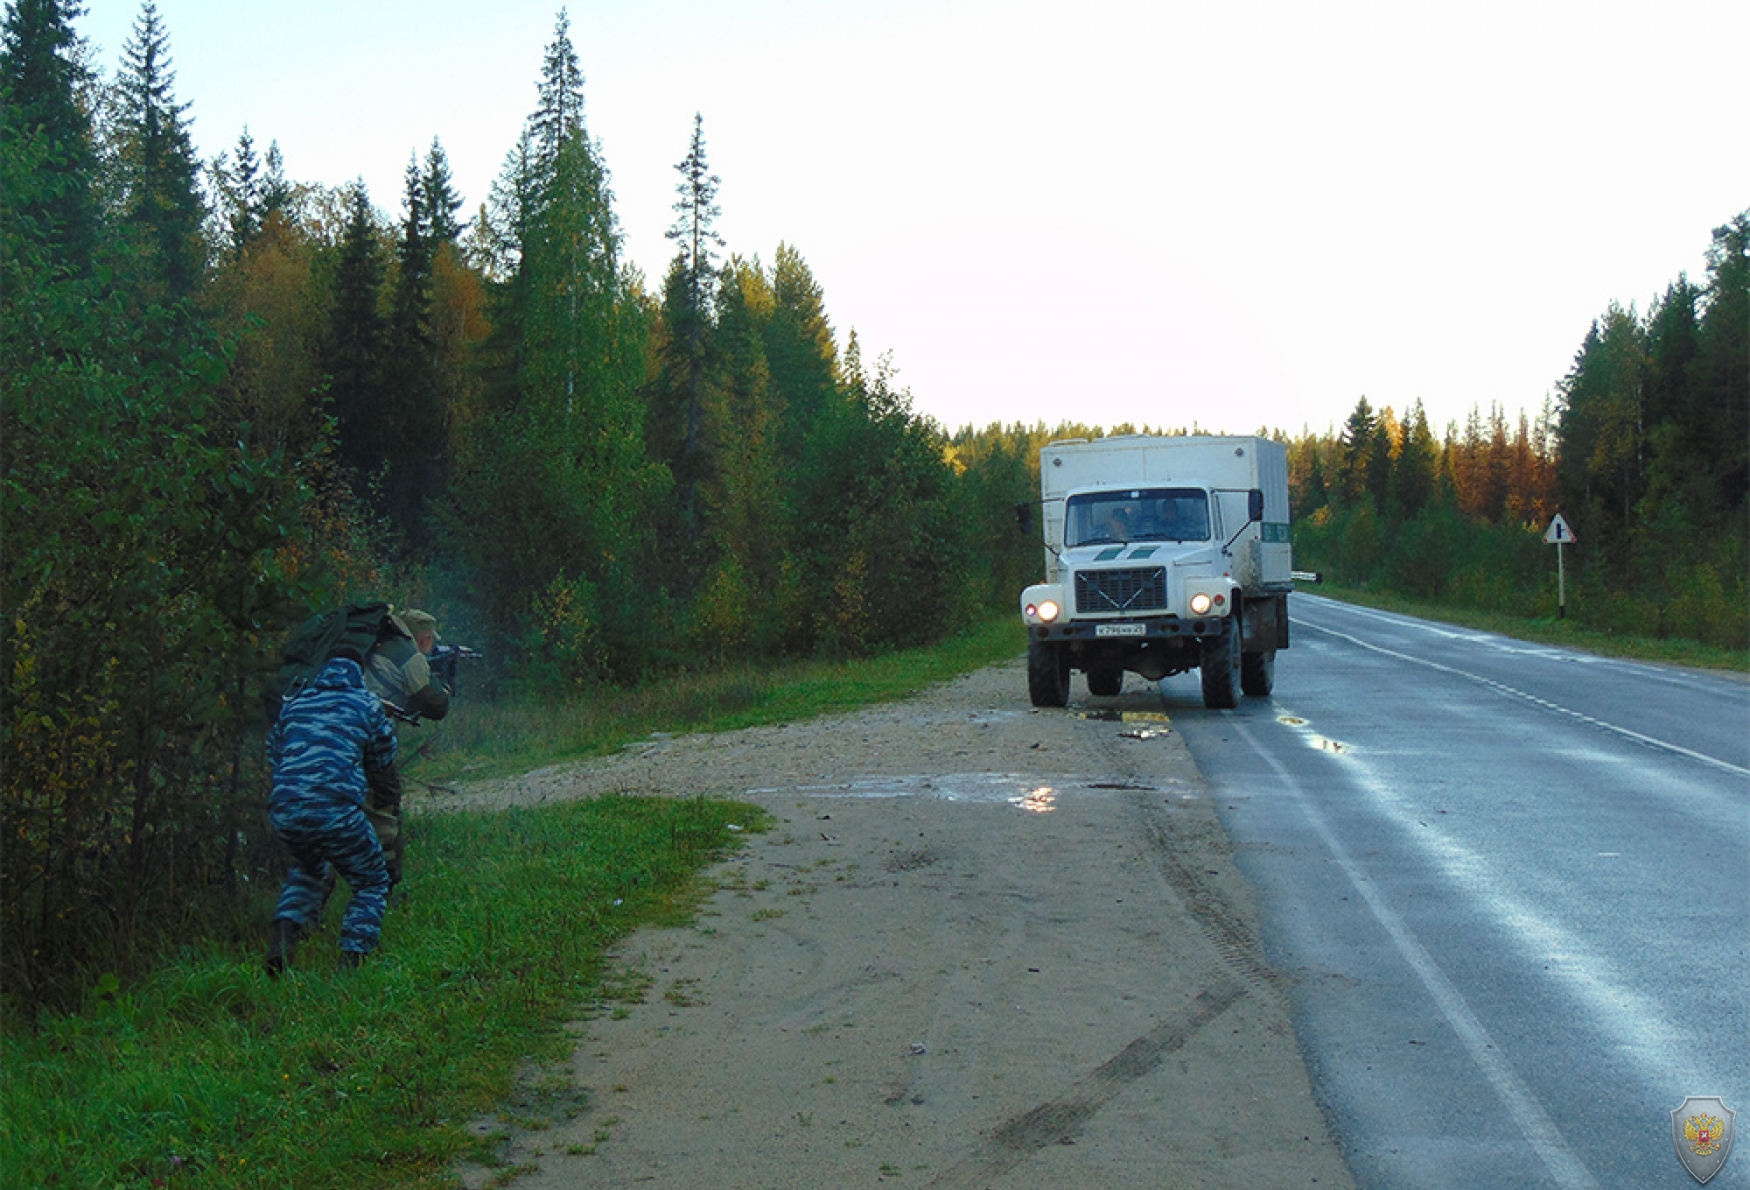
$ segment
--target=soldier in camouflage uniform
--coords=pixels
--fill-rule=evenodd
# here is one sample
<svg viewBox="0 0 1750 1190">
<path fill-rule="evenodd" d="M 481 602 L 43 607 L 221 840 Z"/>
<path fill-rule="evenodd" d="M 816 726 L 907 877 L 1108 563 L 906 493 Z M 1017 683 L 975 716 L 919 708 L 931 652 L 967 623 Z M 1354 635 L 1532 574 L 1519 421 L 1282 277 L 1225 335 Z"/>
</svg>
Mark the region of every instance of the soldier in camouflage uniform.
<svg viewBox="0 0 1750 1190">
<path fill-rule="evenodd" d="M 378 698 L 366 690 L 359 659 L 342 655 L 329 660 L 313 680 L 285 700 L 267 743 L 273 774 L 269 816 L 276 835 L 291 852 L 295 862 L 282 891 L 275 916 L 266 970 L 276 977 L 288 963 L 300 935 L 321 915 L 325 880 L 332 865 L 353 891 L 342 922 L 340 940 L 342 966 L 356 966 L 375 949 L 391 883 L 382 847 L 363 810 L 367 792 L 373 789 L 398 806 L 400 778 L 395 766 L 397 739 Z"/>
<path fill-rule="evenodd" d="M 427 657 L 438 640 L 435 616 L 410 608 L 392 617 L 390 629 L 381 637 L 364 662 L 364 681 L 367 688 L 386 703 L 433 721 L 444 719 L 449 709 L 450 691 L 432 674 Z M 382 844 L 392 885 L 402 880 L 405 843 L 401 828 L 401 809 L 398 785 L 392 802 L 374 788 L 367 793 L 364 811 Z"/>
</svg>

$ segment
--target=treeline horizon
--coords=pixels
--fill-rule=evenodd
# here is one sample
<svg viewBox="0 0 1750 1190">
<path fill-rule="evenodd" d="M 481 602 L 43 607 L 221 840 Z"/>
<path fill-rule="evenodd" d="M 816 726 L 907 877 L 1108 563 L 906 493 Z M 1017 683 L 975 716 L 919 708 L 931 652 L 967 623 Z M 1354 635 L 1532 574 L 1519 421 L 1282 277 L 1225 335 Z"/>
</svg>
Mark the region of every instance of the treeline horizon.
<svg viewBox="0 0 1750 1190">
<path fill-rule="evenodd" d="M 583 120 L 583 80 L 564 11 L 533 72 L 537 99 L 489 195 L 466 218 L 439 139 L 406 167 L 399 217 L 385 218 L 360 182 L 332 189 L 293 181 L 274 144 L 262 153 L 247 131 L 216 161 L 198 160 L 174 86 L 168 29 L 146 2 L 113 81 L 102 80 L 77 37 L 75 0 L 10 0 L 0 52 L 0 364 L 3 388 L 4 765 L 0 767 L 0 955 L 8 1000 L 29 1006 L 78 993 L 82 973 L 125 970 L 190 930 L 218 930 L 279 863 L 266 844 L 262 688 L 287 630 L 314 610 L 362 597 L 435 611 L 445 638 L 486 648 L 493 663 L 468 681 L 512 700 L 612 697 L 615 687 L 691 668 L 871 654 L 933 642 L 1013 602 L 1041 570 L 1040 542 L 1018 531 L 1013 506 L 1038 499 L 1037 448 L 1051 438 L 1148 431 L 1149 427 L 970 425 L 951 432 L 915 412 L 888 356 L 867 363 L 853 329 L 840 348 L 821 287 L 797 247 L 780 243 L 769 263 L 730 251 L 717 232 L 719 179 L 710 171 L 701 116 L 678 164 L 670 267 L 654 292 L 624 260 L 607 167 Z M 1355 585 L 1536 611 L 1544 581 L 1536 521 L 1562 500 L 1588 554 L 1576 559 L 1588 604 L 1621 598 L 1623 631 L 1657 603 L 1660 629 L 1743 646 L 1743 467 L 1706 427 L 1742 417 L 1744 385 L 1717 373 L 1743 293 L 1746 214 L 1717 234 L 1707 286 L 1677 286 L 1646 322 L 1613 307 L 1583 348 L 1558 409 L 1510 428 L 1498 410 L 1435 442 L 1416 406 L 1404 417 L 1360 402 L 1341 434 L 1289 438 L 1299 564 Z M 1713 548 L 1684 579 L 1697 610 L 1659 602 L 1657 546 L 1672 531 Z M 1677 463 L 1707 449 L 1705 475 Z"/>
</svg>

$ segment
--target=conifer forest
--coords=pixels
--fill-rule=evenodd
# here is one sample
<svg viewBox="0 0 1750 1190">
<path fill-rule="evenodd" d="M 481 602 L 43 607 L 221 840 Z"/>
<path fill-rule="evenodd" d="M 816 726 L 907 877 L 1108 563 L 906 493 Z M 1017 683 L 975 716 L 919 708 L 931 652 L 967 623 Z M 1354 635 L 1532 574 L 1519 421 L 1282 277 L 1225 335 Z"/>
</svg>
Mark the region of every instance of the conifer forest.
<svg viewBox="0 0 1750 1190">
<path fill-rule="evenodd" d="M 0 55 L 0 586 L 3 590 L 0 786 L 0 956 L 9 1001 L 34 1003 L 71 975 L 125 966 L 131 940 L 183 930 L 273 863 L 264 826 L 263 693 L 287 630 L 316 610 L 367 597 L 437 611 L 446 637 L 486 651 L 476 696 L 549 700 L 597 696 L 678 670 L 872 654 L 926 643 L 1012 607 L 1041 569 L 1039 540 L 1020 533 L 1014 506 L 1037 499 L 1037 448 L 1056 437 L 1182 431 L 1166 393 L 1159 426 L 995 425 L 948 430 L 915 411 L 891 357 L 866 358 L 853 330 L 841 339 L 800 246 L 779 243 L 767 259 L 724 243 L 703 118 L 678 130 L 672 260 L 654 283 L 624 260 L 607 163 L 584 121 L 584 80 L 564 13 L 530 68 L 534 104 L 484 199 L 457 194 L 441 139 L 409 161 L 400 195 L 300 183 L 265 129 L 201 161 L 171 67 L 172 33 L 146 0 L 118 62 L 100 69 L 78 38 L 78 0 L 8 0 Z M 1496 399 L 1460 427 L 1360 399 L 1345 423 L 1289 442 L 1297 567 L 1346 585 L 1538 618 L 1555 614 L 1555 575 L 1542 530 L 1559 509 L 1580 539 L 1569 560 L 1570 613 L 1601 629 L 1750 649 L 1750 209 L 1713 230 L 1705 278 L 1678 277 L 1646 311 L 1615 304 L 1599 315 L 1540 414 L 1510 418 Z"/>
</svg>

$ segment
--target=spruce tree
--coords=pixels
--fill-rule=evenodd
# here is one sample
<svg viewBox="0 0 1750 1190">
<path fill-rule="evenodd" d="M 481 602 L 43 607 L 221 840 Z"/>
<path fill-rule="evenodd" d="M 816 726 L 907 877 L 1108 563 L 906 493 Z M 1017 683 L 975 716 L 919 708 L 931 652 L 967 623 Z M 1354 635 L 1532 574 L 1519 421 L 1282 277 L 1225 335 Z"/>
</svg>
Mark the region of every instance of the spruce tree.
<svg viewBox="0 0 1750 1190">
<path fill-rule="evenodd" d="M 1392 470 L 1392 495 L 1398 511 L 1405 519 L 1415 517 L 1434 497 L 1438 472 L 1438 445 L 1430 428 L 1422 401 L 1418 399 L 1412 406 L 1405 428 L 1403 444 Z M 1312 510 L 1308 508 L 1298 510 L 1304 515 Z"/>
<path fill-rule="evenodd" d="M 1691 380 L 1697 391 L 1691 407 L 1708 409 L 1708 447 L 1702 464 L 1717 478 L 1724 522 L 1742 527 L 1746 504 L 1750 499 L 1750 235 L 1750 210 L 1746 210 L 1715 230 L 1706 256 L 1709 276 Z"/>
<path fill-rule="evenodd" d="M 1379 429 L 1377 417 L 1366 397 L 1361 397 L 1352 411 L 1342 432 L 1342 453 L 1339 489 L 1347 502 L 1356 503 L 1369 489 L 1369 467 Z"/>
<path fill-rule="evenodd" d="M 7 146 L 5 175 L 0 177 L 0 211 L 6 218 L 1 234 L 24 237 L 38 246 L 57 271 L 76 278 L 90 277 L 94 266 L 100 219 L 93 189 L 98 167 L 91 123 L 78 98 L 91 80 L 79 57 L 80 42 L 71 25 L 85 9 L 77 0 L 12 0 L 0 36 L 0 141 Z"/>
<path fill-rule="evenodd" d="M 538 176 L 549 180 L 556 171 L 559 154 L 568 141 L 581 134 L 584 126 L 583 76 L 577 55 L 569 35 L 568 11 L 562 9 L 558 16 L 554 40 L 545 49 L 542 76 L 537 88 L 538 103 L 528 125 L 534 152 L 535 169 Z"/>
<path fill-rule="evenodd" d="M 645 456 L 642 394 L 647 333 L 642 302 L 619 263 L 619 237 L 606 170 L 583 124 L 582 80 L 563 12 L 544 60 L 538 103 L 494 188 L 490 209 L 497 275 L 488 409 L 458 450 L 452 539 L 480 576 L 499 639 L 534 643 L 564 675 L 576 681 L 631 672 L 658 613 L 637 568 L 648 552 L 647 516 L 662 473 Z"/>
<path fill-rule="evenodd" d="M 424 233 L 435 249 L 441 243 L 457 243 L 465 227 L 456 220 L 456 213 L 464 203 L 454 189 L 449 162 L 439 140 L 435 136 L 425 159 L 421 182 L 423 202 Z"/>
<path fill-rule="evenodd" d="M 662 306 L 663 335 L 658 356 L 658 370 L 649 394 L 646 435 L 653 458 L 667 465 L 675 481 L 682 540 L 696 547 L 703 534 L 699 506 L 699 489 L 711 466 L 705 452 L 704 431 L 711 397 L 710 358 L 717 248 L 723 246 L 714 224 L 721 211 L 716 202 L 719 179 L 708 170 L 701 118 L 697 113 L 689 153 L 675 167 L 682 179 L 676 184 L 675 221 L 665 235 L 680 246 L 665 279 Z"/>
<path fill-rule="evenodd" d="M 770 373 L 765 353 L 764 326 L 771 318 L 774 301 L 770 285 L 758 263 L 732 259 L 721 273 L 715 333 L 715 399 L 708 410 L 704 433 L 708 469 L 702 477 L 701 508 L 714 575 L 703 601 L 717 632 L 766 647 L 774 643 L 769 609 L 761 607 L 760 595 L 777 589 L 781 545 L 779 495 L 781 470 L 776 457 Z M 731 607 L 742 609 L 738 615 L 723 614 Z"/>
<path fill-rule="evenodd" d="M 261 230 L 262 199 L 261 163 L 246 125 L 237 142 L 234 162 L 225 162 L 218 171 L 220 188 L 228 208 L 225 214 L 229 253 L 233 259 L 240 257 Z"/>
<path fill-rule="evenodd" d="M 387 329 L 386 369 L 382 382 L 384 461 L 388 470 L 382 505 L 406 539 L 417 548 L 424 545 L 426 509 L 439 493 L 446 412 L 438 392 L 432 319 L 434 255 L 430 210 L 422 172 L 416 162 L 410 161 L 405 171 L 404 214 L 396 251 L 396 270 Z"/>
<path fill-rule="evenodd" d="M 768 321 L 766 343 L 774 387 L 774 405 L 780 416 L 778 439 L 780 453 L 787 459 L 798 459 L 812 426 L 836 394 L 839 381 L 837 355 L 833 331 L 826 314 L 823 291 L 798 250 L 787 243 L 778 244 L 771 275 L 775 306 L 772 318 Z"/>
<path fill-rule="evenodd" d="M 294 217 L 293 205 L 297 200 L 297 193 L 285 176 L 283 158 L 277 140 L 270 143 L 264 159 L 264 173 L 260 193 L 261 218 L 264 223 L 271 217 L 277 216 L 288 221 Z"/>
<path fill-rule="evenodd" d="M 348 217 L 336 270 L 328 333 L 324 346 L 323 365 L 329 380 L 329 400 L 336 419 L 338 455 L 359 481 L 360 489 L 380 472 L 391 449 L 382 393 L 387 332 L 380 308 L 384 271 L 379 246 L 379 232 L 364 182 L 360 179 L 347 189 L 345 198 Z"/>
<path fill-rule="evenodd" d="M 123 215 L 134 243 L 144 254 L 136 281 L 148 304 L 159 299 L 174 303 L 194 296 L 204 278 L 206 251 L 202 225 L 206 214 L 200 192 L 199 169 L 185 115 L 188 105 L 176 102 L 168 35 L 151 0 L 146 0 L 124 52 L 123 66 L 118 82 Z"/>
</svg>

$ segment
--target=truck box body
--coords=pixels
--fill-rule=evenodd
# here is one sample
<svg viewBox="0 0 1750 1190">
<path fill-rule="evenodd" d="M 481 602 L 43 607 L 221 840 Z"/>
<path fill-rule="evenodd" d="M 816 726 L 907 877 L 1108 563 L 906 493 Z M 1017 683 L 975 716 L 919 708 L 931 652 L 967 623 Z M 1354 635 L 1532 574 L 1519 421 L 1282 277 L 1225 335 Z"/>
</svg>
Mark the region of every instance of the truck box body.
<svg viewBox="0 0 1750 1190">
<path fill-rule="evenodd" d="M 1204 671 L 1206 703 L 1231 706 L 1243 678 L 1246 693 L 1269 693 L 1276 649 L 1288 647 L 1287 593 L 1293 588 L 1286 448 L 1262 437 L 1193 436 L 1177 437 L 1126 436 L 1050 443 L 1040 454 L 1046 581 L 1023 592 L 1022 611 L 1030 633 L 1030 680 L 1037 705 L 1064 705 L 1070 669 L 1083 670 L 1094 693 L 1116 692 L 1127 670 L 1151 679 L 1197 667 Z"/>
<path fill-rule="evenodd" d="M 1247 492 L 1260 488 L 1264 494 L 1264 518 L 1254 550 L 1244 550 L 1236 561 L 1247 573 L 1248 586 L 1262 583 L 1286 589 L 1292 588 L 1286 446 L 1267 438 L 1212 436 L 1170 437 L 1128 436 L 1088 441 L 1074 440 L 1049 444 L 1041 450 L 1041 481 L 1047 574 L 1054 578 L 1064 539 L 1065 500 L 1072 493 L 1097 489 L 1177 487 L 1187 485 L 1211 489 L 1215 494 L 1223 541 L 1244 522 Z"/>
</svg>

